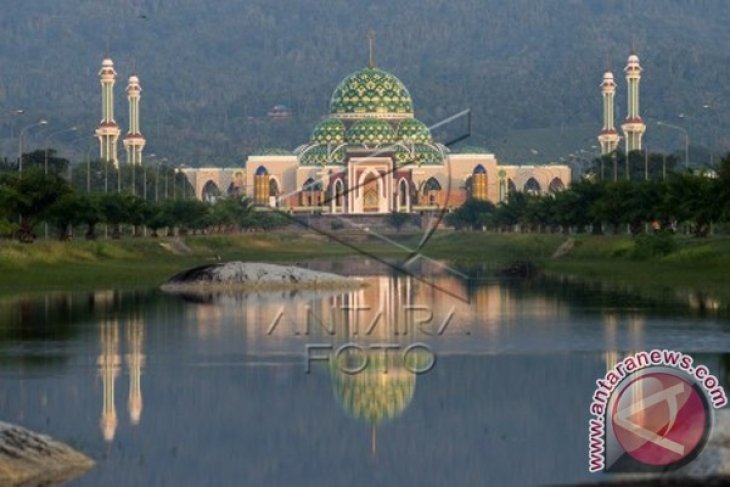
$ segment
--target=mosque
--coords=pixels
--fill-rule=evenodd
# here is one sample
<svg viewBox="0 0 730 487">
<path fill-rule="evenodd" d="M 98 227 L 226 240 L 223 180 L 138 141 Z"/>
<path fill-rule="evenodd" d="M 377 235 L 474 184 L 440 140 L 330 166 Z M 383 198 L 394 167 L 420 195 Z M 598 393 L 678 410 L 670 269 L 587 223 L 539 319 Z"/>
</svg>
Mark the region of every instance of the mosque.
<svg viewBox="0 0 730 487">
<path fill-rule="evenodd" d="M 430 127 L 415 117 L 413 100 L 406 86 L 395 76 L 375 66 L 372 34 L 368 66 L 345 77 L 332 93 L 329 115 L 314 128 L 309 141 L 287 155 L 257 155 L 248 157 L 244 169 L 208 167 L 183 169 L 198 199 L 213 201 L 221 195 L 245 195 L 260 205 L 296 212 L 340 214 L 387 214 L 395 211 L 408 213 L 458 207 L 470 198 L 498 203 L 505 200 L 511 192 L 522 191 L 534 194 L 545 194 L 563 190 L 571 181 L 571 167 L 564 165 L 501 165 L 493 153 L 454 153 L 434 139 Z M 121 130 L 114 117 L 114 87 L 117 74 L 112 60 L 106 57 L 99 73 L 102 92 L 102 119 L 96 132 L 100 147 L 100 158 L 118 166 L 117 147 Z M 123 141 L 128 165 L 142 166 L 146 141 L 140 129 L 140 108 L 141 88 L 139 76 L 133 73 L 126 88 L 129 107 L 129 129 Z"/>
<path fill-rule="evenodd" d="M 571 169 L 565 165 L 502 165 L 494 155 L 486 153 L 453 153 L 445 146 L 436 141 L 427 125 L 415 117 L 413 100 L 407 88 L 397 77 L 375 65 L 371 36 L 369 62 L 367 66 L 345 77 L 331 95 L 329 115 L 314 128 L 309 141 L 296 149 L 292 155 L 250 155 L 246 161 L 245 182 L 246 194 L 259 205 L 281 208 L 294 212 L 317 212 L 333 214 L 386 214 L 392 212 L 416 212 L 438 208 L 456 208 L 471 198 L 497 203 L 506 199 L 510 192 L 517 191 L 541 194 L 563 190 L 571 181 Z"/>
</svg>

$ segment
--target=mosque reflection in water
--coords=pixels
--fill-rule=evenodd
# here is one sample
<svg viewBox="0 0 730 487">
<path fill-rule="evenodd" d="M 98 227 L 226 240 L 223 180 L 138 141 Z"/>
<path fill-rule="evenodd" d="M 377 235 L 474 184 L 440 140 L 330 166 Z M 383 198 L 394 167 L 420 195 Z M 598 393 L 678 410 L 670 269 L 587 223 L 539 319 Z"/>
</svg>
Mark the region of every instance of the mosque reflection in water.
<svg viewBox="0 0 730 487">
<path fill-rule="evenodd" d="M 349 416 L 370 428 L 374 455 L 378 426 L 403 414 L 414 399 L 419 375 L 413 372 L 434 358 L 425 348 L 403 353 L 413 343 L 426 343 L 438 358 L 471 353 L 500 353 L 514 349 L 525 351 L 574 350 L 583 333 L 593 341 L 588 346 L 602 353 L 607 371 L 623 357 L 652 345 L 648 339 L 643 312 L 604 307 L 600 311 L 603 323 L 602 331 L 580 329 L 576 307 L 558 291 L 552 294 L 543 286 L 536 290 L 494 281 L 474 285 L 457 278 L 441 276 L 432 281 L 402 275 L 366 276 L 367 286 L 357 290 L 317 292 L 313 291 L 182 296 L 166 296 L 153 292 L 154 307 L 122 292 L 99 292 L 88 296 L 87 321 L 93 322 L 98 333 L 99 353 L 96 363 L 102 386 L 100 429 L 105 442 L 113 442 L 120 422 L 117 404 L 121 376 L 129 376 L 125 408 L 132 428 L 143 422 L 143 373 L 155 374 L 146 363 L 161 347 L 160 316 L 174 316 L 173 322 L 187 323 L 185 343 L 206 341 L 233 352 L 245 365 L 288 366 L 296 373 L 305 374 L 306 345 L 314 343 L 331 347 L 329 359 L 312 362 L 312 373 L 328 375 L 335 400 Z M 338 355 L 334 351 L 347 343 L 357 344 Z M 721 364 L 707 364 L 721 370 Z"/>
</svg>

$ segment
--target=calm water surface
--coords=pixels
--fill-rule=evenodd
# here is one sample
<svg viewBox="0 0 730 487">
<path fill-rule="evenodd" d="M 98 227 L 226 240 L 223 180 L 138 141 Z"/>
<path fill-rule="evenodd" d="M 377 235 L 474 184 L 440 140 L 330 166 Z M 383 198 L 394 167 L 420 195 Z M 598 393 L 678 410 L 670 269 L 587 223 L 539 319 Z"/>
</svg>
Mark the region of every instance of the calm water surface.
<svg viewBox="0 0 730 487">
<path fill-rule="evenodd" d="M 726 319 L 692 312 L 687 306 L 663 304 L 558 281 L 470 283 L 443 275 L 423 280 L 405 276 L 368 275 L 369 286 L 360 291 L 282 293 L 217 296 L 169 296 L 156 291 L 55 294 L 0 300 L 0 412 L 2 419 L 41 431 L 67 442 L 95 458 L 98 466 L 72 485 L 91 486 L 364 485 L 526 485 L 568 483 L 597 479 L 587 474 L 586 447 L 588 408 L 595 380 L 626 353 L 660 346 L 694 353 L 727 383 L 730 330 Z M 306 344 L 338 347 L 347 342 L 357 343 L 364 351 L 348 350 L 336 361 L 314 361 L 307 374 Z M 436 363 L 430 372 L 416 376 L 406 368 L 427 363 L 432 356 L 418 347 L 403 357 L 402 349 L 415 342 L 424 342 L 435 350 Z M 366 360 L 369 365 L 361 374 L 346 374 L 336 365 L 354 367 Z M 387 353 L 372 347 L 380 343 L 400 348 Z M 323 348 L 314 354 L 327 356 Z"/>
</svg>

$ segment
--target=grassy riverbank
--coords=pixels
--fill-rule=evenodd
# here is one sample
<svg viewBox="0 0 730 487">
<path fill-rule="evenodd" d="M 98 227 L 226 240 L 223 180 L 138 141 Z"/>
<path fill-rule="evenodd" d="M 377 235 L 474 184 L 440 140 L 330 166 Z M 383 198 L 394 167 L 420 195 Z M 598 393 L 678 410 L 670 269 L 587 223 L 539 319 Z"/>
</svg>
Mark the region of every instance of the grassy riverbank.
<svg viewBox="0 0 730 487">
<path fill-rule="evenodd" d="M 223 260 L 280 261 L 295 262 L 318 258 L 337 258 L 358 254 L 355 249 L 316 234 L 288 232 L 272 232 L 225 236 L 201 236 L 182 238 L 183 245 L 169 239 L 136 239 L 60 242 L 39 241 L 32 244 L 0 242 L 0 293 L 5 294 L 30 291 L 149 287 L 158 285 L 175 272 L 197 265 Z M 663 288 L 692 289 L 712 293 L 723 299 L 730 298 L 730 238 L 678 239 L 676 249 L 666 256 L 639 259 L 634 256 L 634 241 L 627 236 L 577 237 L 572 251 L 557 260 L 550 257 L 566 238 L 560 235 L 514 235 L 462 232 L 442 232 L 434 235 L 422 252 L 435 259 L 457 260 L 464 265 L 481 265 L 493 269 L 515 260 L 535 260 L 549 271 L 597 280 L 635 285 L 644 288 Z M 400 246 L 415 248 L 420 240 L 420 233 L 391 236 L 398 245 L 371 238 L 348 239 L 351 245 L 366 252 L 389 258 L 404 258 L 409 252 Z"/>
</svg>

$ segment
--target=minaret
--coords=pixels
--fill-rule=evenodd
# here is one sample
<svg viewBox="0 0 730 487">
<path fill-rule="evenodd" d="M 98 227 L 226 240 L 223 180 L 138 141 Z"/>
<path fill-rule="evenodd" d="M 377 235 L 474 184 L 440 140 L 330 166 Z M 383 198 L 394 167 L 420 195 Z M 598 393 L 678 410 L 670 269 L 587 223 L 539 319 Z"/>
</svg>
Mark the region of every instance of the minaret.
<svg viewBox="0 0 730 487">
<path fill-rule="evenodd" d="M 102 67 L 99 73 L 102 89 L 102 119 L 98 128 L 95 133 L 99 140 L 100 144 L 100 159 L 113 162 L 116 167 L 118 165 L 117 154 L 117 144 L 120 133 L 120 130 L 114 119 L 114 94 L 113 90 L 117 73 L 114 69 L 113 61 L 108 57 L 103 60 Z"/>
<path fill-rule="evenodd" d="M 612 71 L 606 71 L 603 76 L 603 82 L 600 84 L 603 98 L 603 127 L 601 132 L 598 137 L 601 149 L 601 155 L 611 154 L 617 149 L 619 141 L 619 136 L 615 128 L 615 120 L 614 101 L 616 90 L 616 85 Z"/>
<path fill-rule="evenodd" d="M 117 322 L 108 322 L 100 325 L 100 355 L 98 361 L 103 387 L 103 401 L 100 425 L 104 439 L 108 442 L 113 441 L 118 423 L 115 404 L 115 381 L 119 371 L 121 361 L 118 351 L 118 326 Z"/>
<path fill-rule="evenodd" d="M 141 386 L 141 375 L 144 362 L 144 356 L 142 352 L 143 346 L 143 323 L 141 319 L 135 319 L 128 323 L 127 337 L 129 352 L 127 356 L 130 378 L 128 402 L 128 409 L 130 416 L 130 420 L 133 425 L 137 425 L 140 423 L 143 405 Z"/>
<path fill-rule="evenodd" d="M 639 88 L 642 69 L 637 55 L 633 53 L 629 56 L 625 70 L 628 89 L 628 99 L 627 116 L 625 122 L 622 126 L 625 138 L 626 153 L 633 151 L 642 149 L 642 139 L 646 126 L 640 116 L 639 101 Z"/>
<path fill-rule="evenodd" d="M 141 90 L 138 75 L 133 75 L 129 78 L 129 82 L 126 90 L 128 94 L 129 108 L 129 131 L 123 142 L 126 150 L 128 165 L 142 165 L 142 152 L 146 142 L 140 130 L 140 106 Z"/>
</svg>

